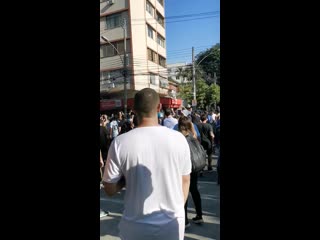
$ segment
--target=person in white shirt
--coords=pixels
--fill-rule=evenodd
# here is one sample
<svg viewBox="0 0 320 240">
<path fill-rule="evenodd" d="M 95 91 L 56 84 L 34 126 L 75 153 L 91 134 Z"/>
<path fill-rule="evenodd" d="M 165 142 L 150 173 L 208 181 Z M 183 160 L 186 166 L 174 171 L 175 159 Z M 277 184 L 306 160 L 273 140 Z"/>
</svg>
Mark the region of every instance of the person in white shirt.
<svg viewBox="0 0 320 240">
<path fill-rule="evenodd" d="M 110 132 L 111 138 L 112 140 L 118 136 L 121 131 L 121 127 L 119 125 L 118 115 L 115 115 L 113 119 L 110 123 Z"/>
<path fill-rule="evenodd" d="M 190 151 L 189 146 L 185 138 L 180 132 L 172 130 L 158 124 L 157 112 L 159 112 L 161 106 L 159 96 L 156 91 L 150 88 L 145 88 L 138 92 L 134 98 L 134 108 L 138 121 L 138 127 L 115 138 L 110 147 L 104 171 L 103 181 L 105 192 L 110 196 L 114 195 L 125 186 L 124 211 L 119 226 L 121 240 L 184 240 L 185 220 L 184 205 L 188 195 L 190 182 L 191 164 Z"/>
<path fill-rule="evenodd" d="M 178 120 L 175 118 L 173 118 L 171 110 L 168 107 L 165 111 L 165 115 L 166 117 L 163 121 L 163 126 L 167 127 L 168 128 L 173 129 L 173 128 L 177 123 L 178 125 Z"/>
<path fill-rule="evenodd" d="M 216 122 L 216 115 L 214 111 L 212 111 L 211 119 L 212 117 L 212 119 L 210 123 L 215 122 Z"/>
</svg>

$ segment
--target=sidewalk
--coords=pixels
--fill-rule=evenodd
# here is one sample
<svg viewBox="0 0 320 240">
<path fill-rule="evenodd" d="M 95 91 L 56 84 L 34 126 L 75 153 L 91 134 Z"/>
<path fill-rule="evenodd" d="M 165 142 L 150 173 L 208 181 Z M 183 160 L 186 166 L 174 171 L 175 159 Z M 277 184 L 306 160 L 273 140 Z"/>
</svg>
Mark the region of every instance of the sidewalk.
<svg viewBox="0 0 320 240">
<path fill-rule="evenodd" d="M 201 194 L 204 224 L 200 225 L 194 224 L 191 219 L 195 216 L 195 211 L 191 195 L 189 193 L 188 210 L 188 215 L 191 225 L 185 232 L 185 240 L 220 240 L 220 186 L 216 184 L 217 175 L 216 172 L 216 167 L 213 172 L 204 172 L 203 176 L 199 178 L 199 190 Z M 124 190 L 112 197 L 108 197 L 101 188 L 100 195 L 100 204 L 101 208 L 110 212 L 110 215 L 102 218 L 100 218 L 100 240 L 121 240 L 118 236 L 119 231 L 118 229 L 118 225 L 122 215 L 123 207 L 123 202 L 125 190 Z M 215 156 L 213 162 L 215 167 L 217 157 Z"/>
</svg>

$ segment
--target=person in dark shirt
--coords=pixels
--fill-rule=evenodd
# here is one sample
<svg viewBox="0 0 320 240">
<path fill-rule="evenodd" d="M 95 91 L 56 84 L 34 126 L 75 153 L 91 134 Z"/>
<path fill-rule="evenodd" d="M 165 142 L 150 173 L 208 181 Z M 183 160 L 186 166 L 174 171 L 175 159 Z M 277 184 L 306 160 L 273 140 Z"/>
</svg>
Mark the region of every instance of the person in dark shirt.
<svg viewBox="0 0 320 240">
<path fill-rule="evenodd" d="M 200 118 L 201 119 L 201 123 L 198 123 L 197 126 L 201 136 L 201 144 L 206 151 L 208 156 L 208 171 L 212 171 L 212 163 L 213 145 L 214 135 L 212 127 L 207 121 L 208 121 L 207 114 L 202 114 Z"/>
</svg>

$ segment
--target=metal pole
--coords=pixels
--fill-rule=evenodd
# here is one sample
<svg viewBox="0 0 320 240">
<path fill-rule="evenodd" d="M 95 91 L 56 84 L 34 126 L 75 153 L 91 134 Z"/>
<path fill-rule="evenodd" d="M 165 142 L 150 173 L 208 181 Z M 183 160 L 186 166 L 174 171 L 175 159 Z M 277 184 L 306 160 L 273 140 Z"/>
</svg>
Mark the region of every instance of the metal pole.
<svg viewBox="0 0 320 240">
<path fill-rule="evenodd" d="M 124 17 L 123 21 L 124 39 L 124 70 L 123 74 L 124 78 L 124 109 L 125 121 L 127 118 L 127 52 L 126 43 L 127 33 L 126 20 Z"/>
<path fill-rule="evenodd" d="M 196 88 L 195 73 L 195 66 L 194 51 L 194 47 L 192 47 L 192 72 L 193 88 L 193 95 L 194 107 L 195 109 L 197 104 L 196 101 Z"/>
</svg>

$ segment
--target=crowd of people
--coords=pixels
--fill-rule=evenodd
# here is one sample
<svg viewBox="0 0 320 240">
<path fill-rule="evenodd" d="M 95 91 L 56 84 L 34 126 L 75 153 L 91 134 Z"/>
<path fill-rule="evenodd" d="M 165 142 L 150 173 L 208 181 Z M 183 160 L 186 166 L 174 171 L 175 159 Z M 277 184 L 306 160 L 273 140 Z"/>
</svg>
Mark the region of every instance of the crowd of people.
<svg viewBox="0 0 320 240">
<path fill-rule="evenodd" d="M 218 169 L 220 158 L 220 109 L 213 111 L 193 110 L 190 105 L 175 110 L 170 108 L 162 109 L 158 94 L 150 88 L 146 88 L 136 93 L 134 100 L 134 111 L 130 110 L 126 117 L 122 111 L 113 113 L 109 116 L 105 114 L 100 116 L 100 161 L 102 186 L 106 193 L 111 196 L 126 186 L 126 191 L 123 216 L 119 225 L 121 240 L 140 239 L 164 239 L 171 240 L 183 239 L 184 229 L 191 226 L 187 216 L 188 195 L 190 191 L 196 210 L 196 215 L 192 220 L 196 225 L 204 222 L 202 215 L 201 197 L 198 188 L 198 176 L 202 175 L 204 171 L 213 172 L 212 163 L 213 154 L 218 150 Z M 199 172 L 192 172 L 190 150 L 186 137 L 196 138 L 206 152 L 208 161 L 207 168 Z M 100 216 L 105 216 L 109 212 L 101 210 Z M 218 185 L 220 182 L 220 177 L 218 172 Z"/>
</svg>

